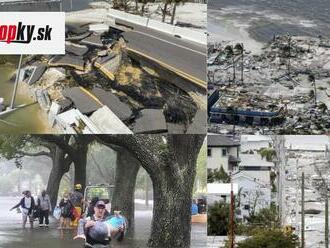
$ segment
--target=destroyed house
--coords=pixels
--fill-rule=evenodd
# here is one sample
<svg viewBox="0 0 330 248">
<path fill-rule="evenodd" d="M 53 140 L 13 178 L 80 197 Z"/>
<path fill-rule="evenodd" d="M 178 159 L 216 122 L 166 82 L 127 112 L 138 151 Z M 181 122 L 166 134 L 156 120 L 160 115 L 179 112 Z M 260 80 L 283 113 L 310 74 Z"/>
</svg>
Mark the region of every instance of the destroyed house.
<svg viewBox="0 0 330 248">
<path fill-rule="evenodd" d="M 228 107 L 229 108 L 215 107 L 211 107 L 209 114 L 210 122 L 213 123 L 223 123 L 223 122 L 231 124 L 237 124 L 242 123 L 252 125 L 276 125 L 281 123 L 284 119 L 282 115 L 283 111 L 282 107 L 280 110 L 271 112 L 269 111 L 254 110 L 234 108 Z"/>
</svg>

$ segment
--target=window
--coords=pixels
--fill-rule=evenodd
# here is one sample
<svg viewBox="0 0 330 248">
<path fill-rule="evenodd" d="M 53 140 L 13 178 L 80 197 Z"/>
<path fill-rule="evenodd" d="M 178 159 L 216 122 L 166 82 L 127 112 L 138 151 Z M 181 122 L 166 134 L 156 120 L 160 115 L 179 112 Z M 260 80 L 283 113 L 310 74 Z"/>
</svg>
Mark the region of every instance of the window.
<svg viewBox="0 0 330 248">
<path fill-rule="evenodd" d="M 222 149 L 222 156 L 226 156 L 227 154 L 227 149 Z"/>
<path fill-rule="evenodd" d="M 212 156 L 212 152 L 211 148 L 208 148 L 207 151 L 207 156 Z"/>
</svg>

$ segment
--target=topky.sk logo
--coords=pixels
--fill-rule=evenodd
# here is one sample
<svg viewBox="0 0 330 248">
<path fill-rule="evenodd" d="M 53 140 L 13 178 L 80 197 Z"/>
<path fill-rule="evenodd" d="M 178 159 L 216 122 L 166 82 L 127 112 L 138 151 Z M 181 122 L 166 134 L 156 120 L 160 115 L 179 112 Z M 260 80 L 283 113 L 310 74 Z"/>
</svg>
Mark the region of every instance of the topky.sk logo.
<svg viewBox="0 0 330 248">
<path fill-rule="evenodd" d="M 65 54 L 65 12 L 2 12 L 0 20 L 0 54 Z"/>
<path fill-rule="evenodd" d="M 1 25 L 0 23 L 0 42 L 12 43 L 30 43 L 32 39 L 35 40 L 51 40 L 51 36 L 52 28 L 50 25 L 46 25 L 44 28 L 40 27 L 41 28 L 36 29 L 36 25 L 25 25 L 21 22 L 17 22 L 19 23 L 16 25 Z"/>
</svg>

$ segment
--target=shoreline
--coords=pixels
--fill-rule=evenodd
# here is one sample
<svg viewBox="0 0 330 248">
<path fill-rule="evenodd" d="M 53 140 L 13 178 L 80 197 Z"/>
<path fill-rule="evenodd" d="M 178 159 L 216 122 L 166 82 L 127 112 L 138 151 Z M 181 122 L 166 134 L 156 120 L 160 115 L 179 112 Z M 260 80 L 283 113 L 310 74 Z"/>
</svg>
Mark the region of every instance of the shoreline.
<svg viewBox="0 0 330 248">
<path fill-rule="evenodd" d="M 250 25 L 246 24 L 240 24 L 238 20 L 228 20 L 224 17 L 215 16 L 217 11 L 209 10 L 208 23 L 208 32 L 209 34 L 208 39 L 208 43 L 212 43 L 225 41 L 229 41 L 235 43 L 244 43 L 246 50 L 250 51 L 255 54 L 260 54 L 262 51 L 262 49 L 266 44 L 253 39 L 251 35 L 248 31 Z"/>
</svg>

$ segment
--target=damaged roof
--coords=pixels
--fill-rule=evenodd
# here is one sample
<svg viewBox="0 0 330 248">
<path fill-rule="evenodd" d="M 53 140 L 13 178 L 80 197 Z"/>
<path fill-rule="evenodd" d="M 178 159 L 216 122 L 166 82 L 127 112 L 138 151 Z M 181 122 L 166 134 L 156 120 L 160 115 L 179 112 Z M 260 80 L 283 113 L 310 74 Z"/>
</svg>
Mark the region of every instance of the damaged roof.
<svg viewBox="0 0 330 248">
<path fill-rule="evenodd" d="M 220 135 L 208 135 L 207 140 L 208 147 L 233 147 L 240 146 L 240 143 L 235 141 L 232 139 L 226 136 Z"/>
</svg>

